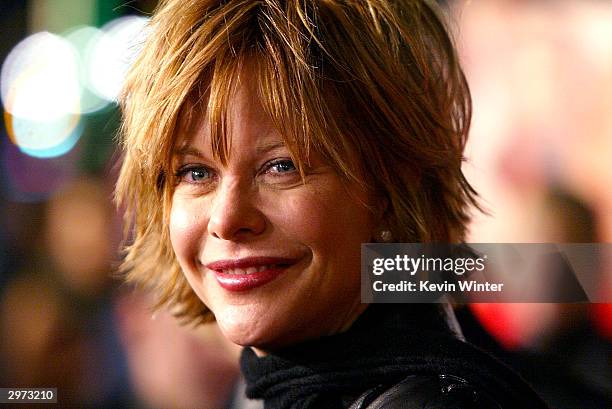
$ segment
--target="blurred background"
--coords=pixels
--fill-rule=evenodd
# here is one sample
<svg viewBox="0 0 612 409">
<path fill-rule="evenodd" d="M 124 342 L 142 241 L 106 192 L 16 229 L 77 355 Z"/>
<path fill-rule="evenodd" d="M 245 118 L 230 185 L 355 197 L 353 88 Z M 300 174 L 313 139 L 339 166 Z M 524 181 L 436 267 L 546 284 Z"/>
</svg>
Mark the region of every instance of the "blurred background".
<svg viewBox="0 0 612 409">
<path fill-rule="evenodd" d="M 115 276 L 121 232 L 120 220 L 111 201 L 118 157 L 114 140 L 120 120 L 115 100 L 125 72 L 146 33 L 146 21 L 156 5 L 156 0 L 1 0 L 0 5 L 0 87 L 3 109 L 3 125 L 0 129 L 0 386 L 59 387 L 61 404 L 90 407 L 187 408 L 238 408 L 250 405 L 233 397 L 241 394 L 236 348 L 226 342 L 213 325 L 196 329 L 179 327 L 166 312 L 151 314 L 149 295 L 127 289 Z M 508 0 L 444 1 L 450 14 L 474 101 L 474 115 L 465 168 L 466 175 L 480 193 L 489 215 L 475 214 L 469 242 L 612 242 L 612 1 L 597 0 L 521 1 Z M 554 408 L 612 408 L 612 306 L 608 304 L 475 304 L 462 307 L 457 311 L 468 338 L 516 368 Z M 599 260 L 602 299 L 612 300 L 612 260 Z"/>
</svg>

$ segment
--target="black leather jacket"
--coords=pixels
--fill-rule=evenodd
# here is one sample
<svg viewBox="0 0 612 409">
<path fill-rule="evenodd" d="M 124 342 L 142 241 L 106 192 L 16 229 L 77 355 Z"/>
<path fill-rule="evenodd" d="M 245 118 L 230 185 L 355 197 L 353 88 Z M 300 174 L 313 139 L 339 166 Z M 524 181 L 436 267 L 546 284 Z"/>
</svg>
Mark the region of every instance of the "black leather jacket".
<svg viewBox="0 0 612 409">
<path fill-rule="evenodd" d="M 470 385 L 466 380 L 452 375 L 426 376 L 413 375 L 406 378 L 390 388 L 379 387 L 368 390 L 351 405 L 349 409 L 472 409 L 503 409 L 502 403 L 496 401 L 494 397 L 489 394 Z"/>
<path fill-rule="evenodd" d="M 362 394 L 348 409 L 498 409 L 513 408 L 513 403 L 503 401 L 493 393 L 488 392 L 481 388 L 472 384 L 462 377 L 446 374 L 441 374 L 437 376 L 429 375 L 409 375 L 401 381 L 390 387 L 382 385 L 371 389 Z M 464 340 L 463 335 L 452 310 L 446 309 L 446 323 L 457 338 Z M 545 408 L 543 401 L 534 401 L 534 407 Z"/>
</svg>

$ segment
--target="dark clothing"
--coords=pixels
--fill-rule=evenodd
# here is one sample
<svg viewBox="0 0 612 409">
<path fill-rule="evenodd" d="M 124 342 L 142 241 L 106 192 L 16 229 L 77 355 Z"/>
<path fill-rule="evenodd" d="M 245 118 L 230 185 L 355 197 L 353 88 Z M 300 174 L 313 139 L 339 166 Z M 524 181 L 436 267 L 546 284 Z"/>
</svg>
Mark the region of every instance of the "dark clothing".
<svg viewBox="0 0 612 409">
<path fill-rule="evenodd" d="M 548 405 L 556 409 L 589 409 L 612 408 L 612 347 L 612 343 L 599 335 L 585 316 L 573 317 L 571 328 L 567 328 L 548 338 L 544 348 L 533 350 L 509 350 L 504 348 L 485 330 L 469 308 L 462 308 L 457 311 L 457 317 L 467 338 L 480 347 L 489 352 L 514 369 L 521 373 Z"/>
<path fill-rule="evenodd" d="M 448 375 L 431 376 L 427 375 L 409 375 L 400 382 L 381 392 L 382 387 L 373 389 L 365 393 L 352 404 L 349 409 L 421 409 L 425 408 L 432 409 L 455 409 L 459 408 L 482 409 L 500 409 L 501 407 L 497 400 L 482 390 L 478 390 L 464 379 Z"/>
<path fill-rule="evenodd" d="M 478 393 L 482 403 L 491 398 L 502 408 L 546 408 L 544 404 L 526 384 L 512 371 L 484 352 L 458 339 L 449 328 L 438 305 L 412 304 L 372 304 L 347 331 L 340 334 L 302 343 L 276 352 L 260 359 L 249 347 L 244 349 L 241 359 L 241 366 L 247 382 L 247 397 L 265 400 L 265 409 L 301 409 L 305 408 L 328 409 L 347 408 L 360 398 L 370 395 L 360 407 L 366 407 L 373 399 L 393 387 L 400 393 L 406 393 L 407 402 L 412 390 L 432 391 L 433 395 L 427 394 L 422 399 L 431 399 L 418 406 L 377 406 L 382 407 L 472 408 L 485 407 L 466 404 L 458 397 L 450 402 L 453 406 L 440 403 L 433 406 L 432 395 L 436 400 L 443 394 L 442 389 L 449 386 L 456 391 L 460 390 Z"/>
</svg>

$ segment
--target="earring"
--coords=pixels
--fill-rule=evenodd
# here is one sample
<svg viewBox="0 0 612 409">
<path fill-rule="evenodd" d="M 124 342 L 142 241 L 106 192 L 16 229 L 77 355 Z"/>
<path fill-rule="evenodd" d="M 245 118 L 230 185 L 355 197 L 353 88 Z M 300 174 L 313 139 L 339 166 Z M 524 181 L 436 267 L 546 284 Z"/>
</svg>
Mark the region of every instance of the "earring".
<svg viewBox="0 0 612 409">
<path fill-rule="evenodd" d="M 376 235 L 376 238 L 378 242 L 388 243 L 392 241 L 393 239 L 392 234 L 390 230 L 383 229 L 379 231 L 378 231 Z"/>
</svg>

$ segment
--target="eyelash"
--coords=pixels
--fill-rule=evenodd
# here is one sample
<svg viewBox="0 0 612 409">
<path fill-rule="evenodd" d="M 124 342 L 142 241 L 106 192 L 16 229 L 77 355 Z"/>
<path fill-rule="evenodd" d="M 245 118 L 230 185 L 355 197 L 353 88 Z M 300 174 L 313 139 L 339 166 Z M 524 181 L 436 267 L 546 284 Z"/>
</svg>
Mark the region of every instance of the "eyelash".
<svg viewBox="0 0 612 409">
<path fill-rule="evenodd" d="M 268 162 L 262 166 L 262 170 L 263 168 L 265 173 L 271 169 L 276 166 L 289 164 L 292 169 L 288 171 L 280 172 L 275 172 L 278 174 L 284 174 L 291 173 L 297 171 L 297 169 L 295 165 L 292 160 L 288 159 L 276 159 L 269 162 Z"/>
<path fill-rule="evenodd" d="M 209 179 L 211 174 L 212 173 L 210 169 L 204 166 L 200 165 L 186 165 L 180 168 L 179 168 L 175 175 L 179 183 L 182 181 L 186 181 L 187 183 L 198 184 L 200 183 L 192 180 L 190 181 L 184 180 L 190 172 L 201 171 L 205 172 L 208 175 L 207 179 Z"/>
<path fill-rule="evenodd" d="M 207 167 L 202 165 L 185 165 L 178 169 L 175 175 L 179 183 L 182 181 L 193 184 L 197 184 L 206 183 L 213 175 L 213 171 Z M 286 174 L 291 174 L 298 170 L 292 160 L 288 159 L 275 159 L 264 164 L 258 174 L 264 174 L 269 172 L 273 168 L 279 166 L 285 166 L 289 165 L 291 169 L 283 171 L 271 172 L 274 177 L 281 177 Z M 202 179 L 203 182 L 194 181 L 192 175 L 192 180 L 184 180 L 191 172 L 195 172 L 200 171 L 206 173 L 205 179 Z"/>
</svg>

